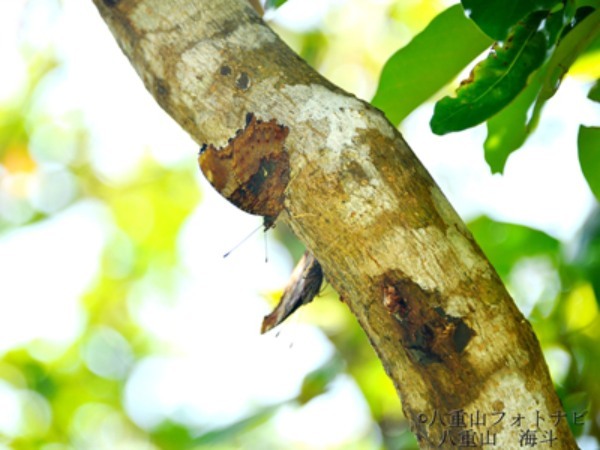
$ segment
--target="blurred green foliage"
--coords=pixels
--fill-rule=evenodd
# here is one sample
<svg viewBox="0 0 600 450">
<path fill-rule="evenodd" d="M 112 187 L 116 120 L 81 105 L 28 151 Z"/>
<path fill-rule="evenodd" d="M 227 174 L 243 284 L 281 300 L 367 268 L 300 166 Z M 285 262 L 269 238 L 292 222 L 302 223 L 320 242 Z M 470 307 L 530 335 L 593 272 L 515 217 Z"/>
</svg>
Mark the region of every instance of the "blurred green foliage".
<svg viewBox="0 0 600 450">
<path fill-rule="evenodd" d="M 266 2 L 265 6 L 268 8 L 276 8 L 281 6 L 287 1 L 285 0 L 266 0 Z"/>
<path fill-rule="evenodd" d="M 20 404 L 14 433 L 0 436 L 0 447 L 20 449 L 125 448 L 189 449 L 282 449 L 273 436 L 273 421 L 278 412 L 290 405 L 303 406 L 327 393 L 336 379 L 347 375 L 355 381 L 371 414 L 373 434 L 345 448 L 384 448 L 410 450 L 418 447 L 403 416 L 395 391 L 358 324 L 329 288 L 306 311 L 307 320 L 320 326 L 335 351 L 329 360 L 306 376 L 297 396 L 279 404 L 258 407 L 224 426 L 210 429 L 193 428 L 171 419 L 147 429 L 134 422 L 125 408 L 124 389 L 135 367 L 143 358 L 165 351 L 134 319 L 127 298 L 142 284 L 168 295 L 177 289 L 178 256 L 177 241 L 182 226 L 201 200 L 194 166 L 163 166 L 148 155 L 126 179 L 117 183 L 105 181 L 89 159 L 89 135 L 78 114 L 67 116 L 68 127 L 56 128 L 54 117 L 41 116 L 30 107 L 58 63 L 50 54 L 30 58 L 27 82 L 19 96 L 0 105 L 0 233 L 5 234 L 20 227 L 41 223 L 78 202 L 91 199 L 104 205 L 116 225 L 106 242 L 96 277 L 81 300 L 85 318 L 82 331 L 66 350 L 54 355 L 51 342 L 30 341 L 5 353 L 0 362 L 0 391 L 10 391 Z M 587 411 L 586 419 L 595 418 L 600 411 L 600 387 L 596 377 L 600 370 L 600 212 L 593 213 L 575 242 L 562 242 L 541 231 L 514 224 L 501 223 L 484 216 L 470 222 L 469 227 L 532 324 L 546 353 L 557 389 L 567 411 Z M 444 85 L 491 42 L 455 6 L 443 12 L 404 49 L 394 55 L 384 68 L 375 103 L 397 122 Z M 488 121 L 489 133 L 501 140 L 506 148 L 519 148 L 529 132 L 526 114 L 546 80 L 539 70 L 516 99 Z M 322 30 L 311 30 L 298 37 L 300 51 L 313 66 L 321 64 L 331 39 Z M 587 178 L 598 196 L 598 145 L 588 143 L 591 138 L 585 130 L 580 136 L 580 158 Z M 489 2 L 464 2 L 484 24 L 496 26 L 490 35 L 509 33 L 515 19 L 509 17 L 503 25 L 494 21 L 498 8 Z M 303 253 L 300 244 L 281 226 L 275 232 L 297 259 Z M 596 420 L 586 420 L 586 427 L 573 425 L 576 435 L 586 434 L 600 439 L 600 430 Z M 31 143 L 40 133 L 47 141 L 42 152 Z M 501 168 L 508 154 L 500 152 L 492 167 Z M 449 26 L 456 31 L 455 40 L 441 38 Z M 407 80 L 421 80 L 422 86 L 415 90 Z M 42 183 L 45 196 L 40 197 L 34 187 Z M 519 14 L 519 20 L 545 2 Z M 394 107 L 394 93 L 404 100 Z M 418 75 L 421 69 L 429 70 L 427 77 Z M 284 1 L 271 1 L 268 5 L 281 5 Z M 488 156 L 499 150 L 486 148 Z M 568 22 L 577 30 L 578 22 Z M 477 14 L 476 4 L 484 8 Z"/>
<path fill-rule="evenodd" d="M 67 117 L 68 123 L 62 130 L 56 128 L 56 119 L 32 113 L 31 106 L 43 87 L 43 82 L 57 66 L 57 62 L 39 55 L 29 61 L 29 77 L 21 95 L 10 103 L 0 105 L 0 178 L 3 188 L 1 194 L 0 234 L 41 221 L 82 200 L 93 199 L 102 203 L 112 215 L 117 228 L 107 242 L 96 279 L 82 300 L 86 313 L 85 329 L 66 351 L 56 359 L 47 343 L 35 341 L 6 353 L 0 363 L 0 383 L 6 383 L 17 392 L 21 401 L 21 415 L 17 435 L 11 438 L 0 433 L 0 442 L 16 449 L 65 448 L 99 448 L 108 433 L 114 432 L 114 440 L 132 445 L 150 440 L 159 443 L 166 432 L 164 428 L 148 435 L 130 420 L 121 403 L 124 384 L 135 362 L 152 351 L 152 346 L 129 313 L 126 300 L 131 288 L 153 270 L 162 277 L 153 281 L 163 289 L 171 289 L 172 275 L 177 263 L 176 246 L 179 229 L 200 199 L 194 167 L 164 167 L 148 157 L 129 179 L 117 185 L 104 183 L 88 159 L 88 135 L 77 116 Z M 66 198 L 60 198 L 62 186 L 42 185 L 45 191 L 56 188 L 58 198 L 47 195 L 40 200 L 32 187 L 43 181 L 45 173 L 65 172 L 73 185 Z M 45 135 L 44 152 L 36 151 L 31 144 L 37 133 Z M 7 293 L 0 290 L 2 301 L 8 301 Z"/>
</svg>

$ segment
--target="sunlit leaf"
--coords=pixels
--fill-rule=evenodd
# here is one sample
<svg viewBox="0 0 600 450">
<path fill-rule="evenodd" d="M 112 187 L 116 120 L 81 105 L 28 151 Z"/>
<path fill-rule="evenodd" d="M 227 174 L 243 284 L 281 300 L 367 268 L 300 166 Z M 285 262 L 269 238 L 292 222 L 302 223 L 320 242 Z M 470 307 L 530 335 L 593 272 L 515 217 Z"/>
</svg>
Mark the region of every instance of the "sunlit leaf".
<svg viewBox="0 0 600 450">
<path fill-rule="evenodd" d="M 597 80 L 593 87 L 590 90 L 588 94 L 588 98 L 596 102 L 600 102 L 600 80 Z"/>
<path fill-rule="evenodd" d="M 504 43 L 496 44 L 488 57 L 474 68 L 470 78 L 462 83 L 454 98 L 445 97 L 436 104 L 431 122 L 432 132 L 440 134 L 466 129 L 482 122 L 502 109 L 526 86 L 528 78 L 544 61 L 547 48 L 547 39 L 544 33 L 538 28 L 546 15 L 542 13 L 536 13 L 517 25 Z"/>
<path fill-rule="evenodd" d="M 502 172 L 507 160 L 511 153 L 520 148 L 527 138 L 529 131 L 527 124 L 527 114 L 529 109 L 535 100 L 541 86 L 541 81 L 539 76 L 535 76 L 530 80 L 529 84 L 511 103 L 496 114 L 487 121 L 487 136 L 484 144 L 485 158 L 493 174 L 494 173 Z"/>
<path fill-rule="evenodd" d="M 589 391 L 572 392 L 564 398 L 561 398 L 564 410 L 570 413 L 565 419 L 568 420 L 571 430 L 575 436 L 579 436 L 583 434 L 584 430 L 584 426 L 581 425 L 585 421 L 589 421 L 589 412 L 591 408 Z M 589 369 L 588 373 L 598 374 L 598 359 L 593 357 L 598 355 L 586 349 L 589 358 L 585 358 L 593 365 Z M 578 424 L 574 424 L 574 420 L 578 420 Z"/>
<path fill-rule="evenodd" d="M 580 165 L 583 173 L 590 187 L 596 198 L 600 200 L 600 127 L 592 127 L 580 126 L 578 137 L 578 153 Z"/>
<path fill-rule="evenodd" d="M 542 87 L 537 98 L 529 124 L 529 128 L 534 128 L 537 124 L 542 109 L 544 105 L 555 93 L 558 89 L 563 78 L 575 60 L 600 34 L 600 9 L 588 15 L 569 32 L 563 38 L 552 55 L 546 67 L 544 80 L 542 82 Z"/>
<path fill-rule="evenodd" d="M 577 245 L 578 251 L 575 258 L 575 266 L 582 271 L 585 278 L 592 284 L 597 302 L 600 301 L 600 209 L 596 208 L 586 221 L 578 237 L 578 241 Z"/>
<path fill-rule="evenodd" d="M 383 69 L 376 94 L 372 101 L 373 105 L 385 112 L 389 120 L 395 124 L 400 123 L 407 115 L 450 81 L 471 61 L 491 45 L 492 41 L 479 30 L 471 21 L 466 18 L 460 5 L 455 5 L 440 13 L 423 31 L 413 38 L 409 44 L 398 51 L 389 59 Z"/>
<path fill-rule="evenodd" d="M 325 364 L 305 376 L 300 393 L 297 400 L 302 404 L 306 403 L 315 397 L 325 392 L 329 385 L 342 371 L 344 367 L 344 362 L 339 356 L 333 358 Z"/>
<path fill-rule="evenodd" d="M 582 52 L 578 57 L 569 70 L 570 75 L 580 76 L 588 78 L 600 78 L 600 36 L 597 36 Z M 600 0 L 589 0 L 594 2 L 596 4 L 593 5 L 596 10 L 600 9 Z"/>
<path fill-rule="evenodd" d="M 273 416 L 278 409 L 278 406 L 274 406 L 261 409 L 257 408 L 253 414 L 241 420 L 234 422 L 229 425 L 213 430 L 207 432 L 197 437 L 193 441 L 194 445 L 212 445 L 226 442 L 238 437 L 241 433 L 249 431 L 263 424 Z"/>
<path fill-rule="evenodd" d="M 582 329 L 591 324 L 597 319 L 598 313 L 598 304 L 594 294 L 593 287 L 589 284 L 583 284 L 572 290 L 566 297 L 566 300 L 563 306 L 565 315 L 565 323 L 568 330 L 576 331 Z"/>
<path fill-rule="evenodd" d="M 576 12 L 571 13 L 572 8 L 564 8 L 549 14 L 542 23 L 542 30 L 546 36 L 548 44 L 548 48 L 552 48 L 564 35 L 569 26 L 575 23 L 574 15 L 576 15 Z"/>
<path fill-rule="evenodd" d="M 519 21 L 534 12 L 544 10 L 550 10 L 556 5 L 563 2 L 560 0 L 460 0 L 463 6 L 468 15 L 487 35 L 496 40 L 502 40 L 506 38 L 511 28 Z"/>
<path fill-rule="evenodd" d="M 487 121 L 488 134 L 484 146 L 486 160 L 493 173 L 502 172 L 507 159 L 510 155 L 522 145 L 535 128 L 541 108 L 535 110 L 528 122 L 528 112 L 542 88 L 542 82 L 546 82 L 548 71 L 554 69 L 548 63 L 530 78 L 528 86 L 507 106 Z M 559 33 L 563 26 L 564 16 L 560 12 L 547 18 L 545 28 L 548 43 L 553 43 L 558 37 Z M 586 16 L 578 12 L 576 20 L 582 21 Z"/>
<path fill-rule="evenodd" d="M 467 224 L 482 249 L 501 277 L 505 278 L 510 272 L 515 263 L 522 258 L 546 255 L 552 258 L 556 257 L 560 248 L 560 242 L 547 234 L 541 231 L 521 225 L 498 222 L 483 216 Z"/>
<path fill-rule="evenodd" d="M 281 6 L 286 3 L 287 0 L 266 0 L 265 7 L 267 9 L 273 8 L 277 8 Z"/>
<path fill-rule="evenodd" d="M 308 32 L 302 36 L 302 43 L 298 53 L 307 63 L 313 67 L 317 67 L 319 66 L 324 55 L 326 54 L 329 40 L 326 35 L 320 30 L 315 30 Z"/>
<path fill-rule="evenodd" d="M 171 450 L 188 449 L 193 447 L 193 439 L 189 430 L 183 426 L 169 421 L 160 424 L 151 434 L 152 439 L 162 450 Z"/>
<path fill-rule="evenodd" d="M 588 16 L 594 12 L 597 7 L 589 5 L 584 5 L 576 8 L 574 13 L 565 24 L 564 28 L 561 33 L 561 39 L 573 29 L 582 21 Z"/>
</svg>

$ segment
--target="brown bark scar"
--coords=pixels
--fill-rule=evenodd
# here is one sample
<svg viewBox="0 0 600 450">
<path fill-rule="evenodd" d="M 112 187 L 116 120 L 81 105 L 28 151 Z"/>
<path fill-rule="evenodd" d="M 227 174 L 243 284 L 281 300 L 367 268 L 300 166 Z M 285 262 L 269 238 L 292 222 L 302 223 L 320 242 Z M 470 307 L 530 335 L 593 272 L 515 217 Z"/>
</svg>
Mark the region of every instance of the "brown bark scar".
<svg viewBox="0 0 600 450">
<path fill-rule="evenodd" d="M 406 279 L 388 280 L 383 283 L 383 305 L 400 326 L 402 344 L 413 361 L 418 364 L 425 365 L 444 362 L 450 365 L 456 364 L 460 355 L 465 349 L 475 333 L 462 318 L 447 314 L 441 306 L 432 304 L 435 299 L 435 294 L 428 293 L 415 283 Z"/>
</svg>

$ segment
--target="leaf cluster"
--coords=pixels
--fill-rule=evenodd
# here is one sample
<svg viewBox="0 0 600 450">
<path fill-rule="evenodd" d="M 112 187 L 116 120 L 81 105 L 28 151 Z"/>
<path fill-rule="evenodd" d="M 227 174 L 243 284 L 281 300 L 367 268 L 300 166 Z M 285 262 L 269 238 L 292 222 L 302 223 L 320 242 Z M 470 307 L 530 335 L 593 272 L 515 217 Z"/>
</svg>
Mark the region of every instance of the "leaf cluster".
<svg viewBox="0 0 600 450">
<path fill-rule="evenodd" d="M 473 66 L 468 77 L 460 83 L 454 96 L 445 96 L 436 103 L 430 124 L 433 132 L 440 135 L 467 129 L 485 122 L 487 126 L 487 137 L 484 144 L 485 158 L 493 172 L 502 172 L 509 155 L 522 146 L 538 124 L 544 105 L 558 90 L 564 77 L 577 60 L 587 57 L 597 62 L 600 48 L 600 2 L 572 0 L 462 0 L 461 5 L 455 5 L 442 12 L 421 32 L 389 59 L 383 69 L 377 91 L 371 103 L 384 111 L 393 124 L 398 124 L 411 112 L 448 84 L 471 64 L 485 49 L 489 49 L 487 55 Z M 597 127 L 581 126 L 578 142 L 580 164 L 594 194 L 600 196 L 600 186 L 594 174 L 600 166 L 600 134 Z M 590 93 L 590 99 L 598 101 L 598 81 Z"/>
</svg>

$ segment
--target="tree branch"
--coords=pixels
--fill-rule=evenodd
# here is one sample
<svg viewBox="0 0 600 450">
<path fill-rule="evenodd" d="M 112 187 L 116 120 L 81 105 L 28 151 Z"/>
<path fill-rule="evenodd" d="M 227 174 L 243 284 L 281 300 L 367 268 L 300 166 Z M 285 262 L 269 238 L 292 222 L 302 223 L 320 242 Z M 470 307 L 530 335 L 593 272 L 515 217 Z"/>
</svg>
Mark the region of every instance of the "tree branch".
<svg viewBox="0 0 600 450">
<path fill-rule="evenodd" d="M 484 427 L 469 426 L 485 436 L 487 430 L 495 434 L 500 448 L 518 448 L 520 434 L 534 424 L 537 412 L 547 418 L 561 409 L 537 340 L 527 320 L 519 312 L 495 272 L 452 207 L 400 135 L 379 111 L 329 83 L 296 55 L 264 24 L 247 0 L 93 0 L 103 17 L 153 97 L 197 142 L 223 146 L 243 127 L 248 112 L 265 121 L 272 119 L 290 129 L 284 144 L 289 156 L 290 179 L 279 219 L 285 221 L 321 263 L 326 277 L 358 319 L 399 392 L 406 415 L 423 448 L 454 448 L 449 441 L 440 446 L 447 428 L 428 425 L 431 417 L 462 409 L 468 414 L 505 413 L 506 418 L 493 426 L 490 417 Z M 552 444 L 555 449 L 577 448 L 565 420 L 552 428 L 549 418 L 544 425 L 559 439 Z M 510 418 L 519 414 L 527 418 L 521 427 L 510 426 Z"/>
</svg>

